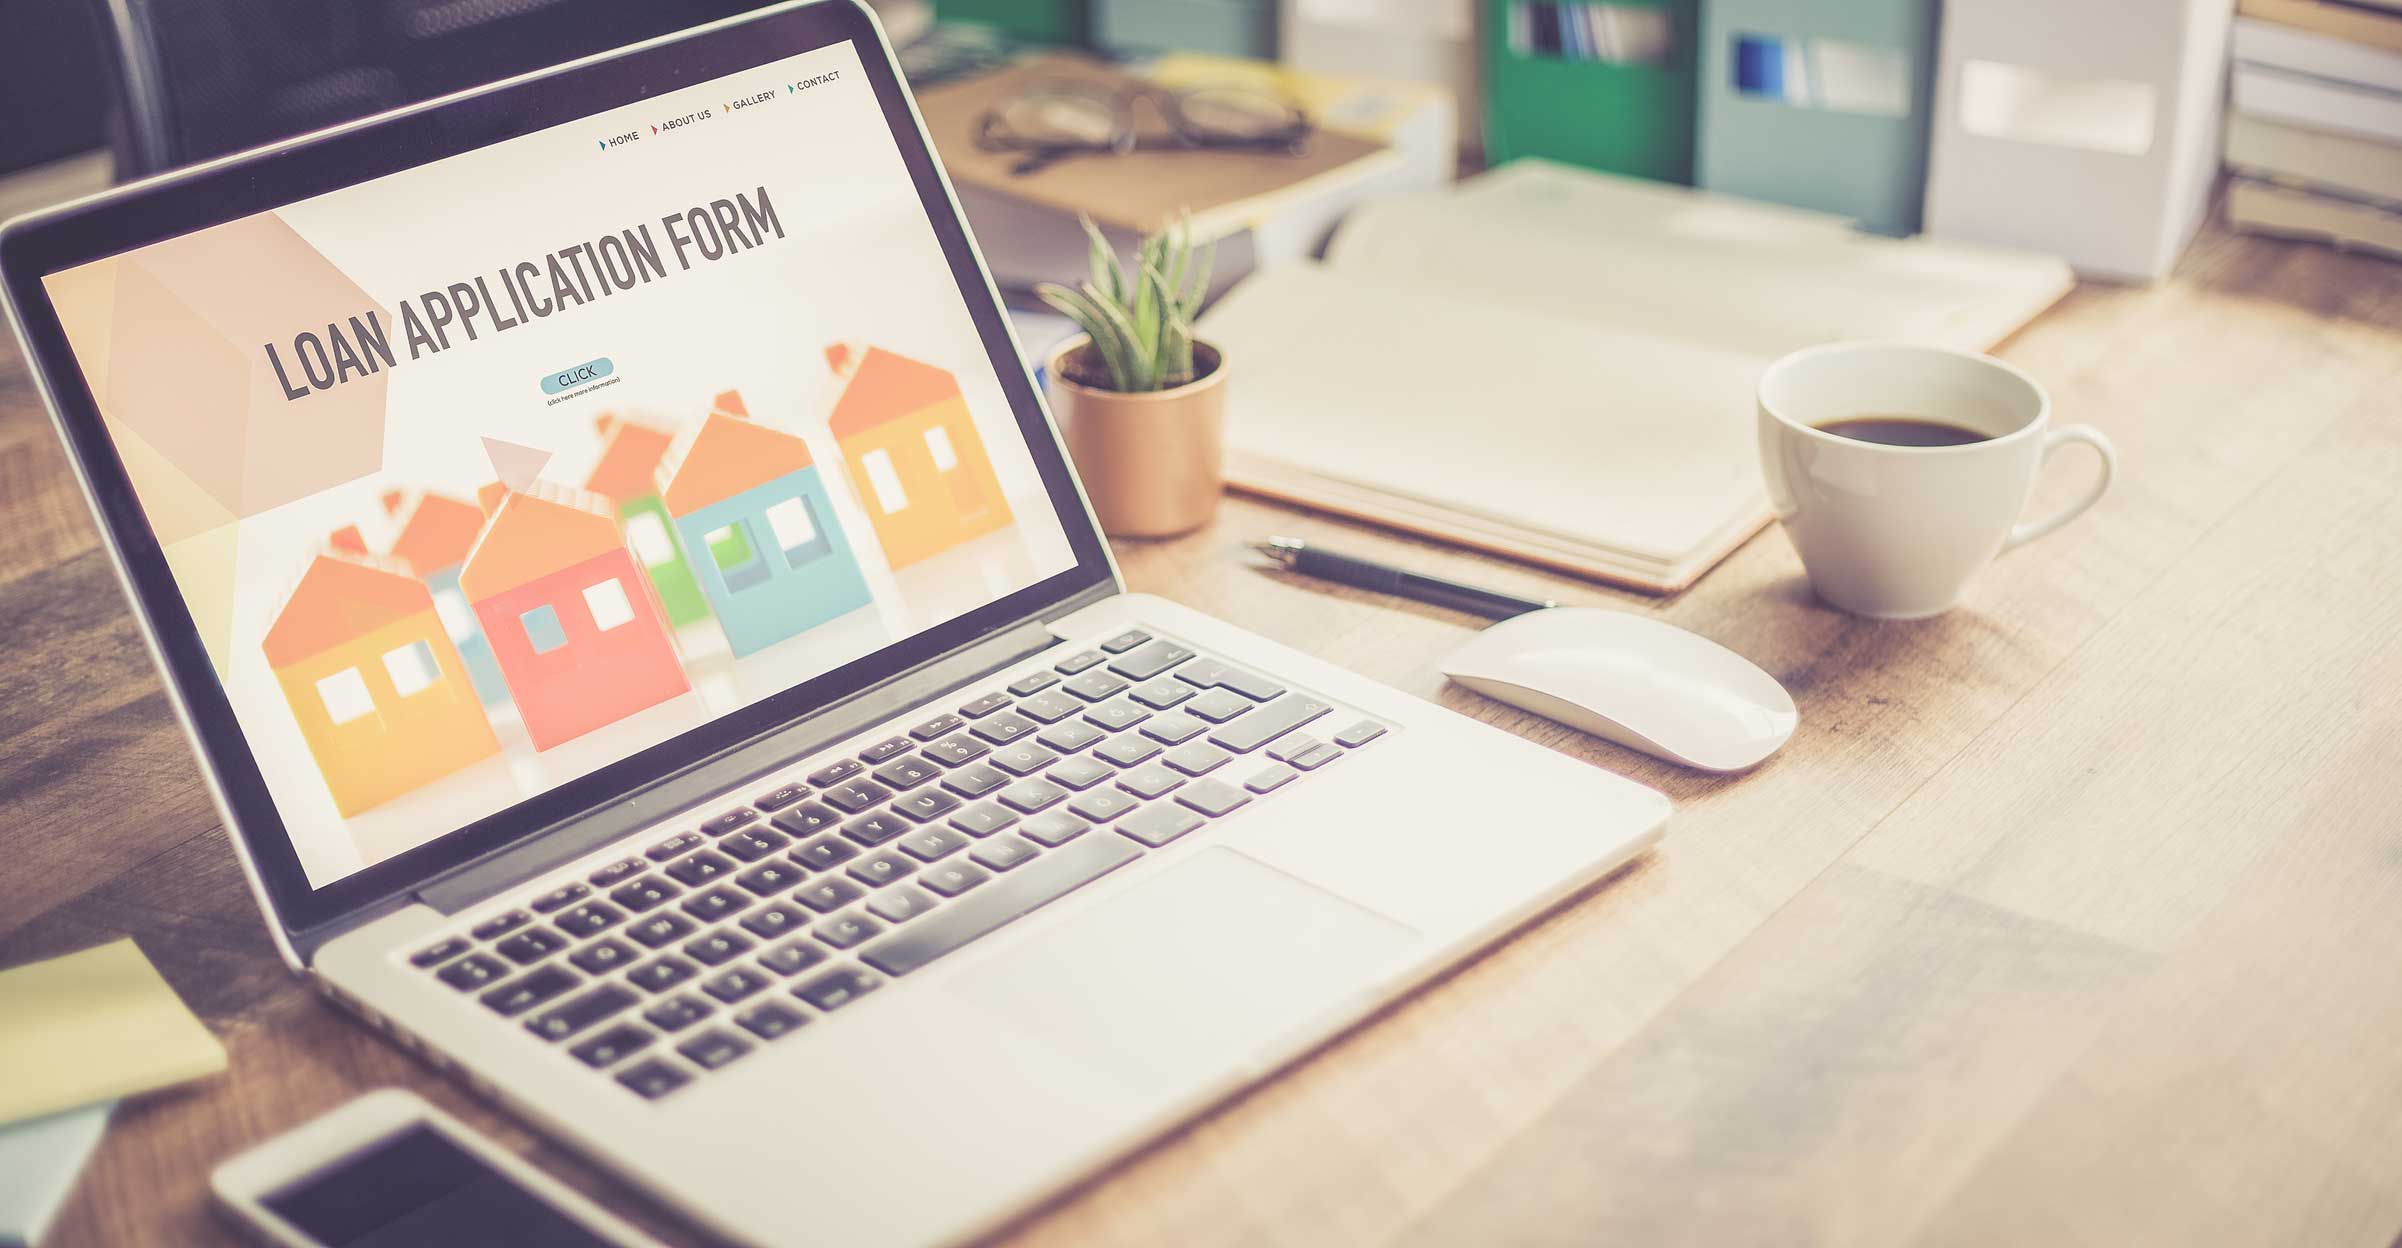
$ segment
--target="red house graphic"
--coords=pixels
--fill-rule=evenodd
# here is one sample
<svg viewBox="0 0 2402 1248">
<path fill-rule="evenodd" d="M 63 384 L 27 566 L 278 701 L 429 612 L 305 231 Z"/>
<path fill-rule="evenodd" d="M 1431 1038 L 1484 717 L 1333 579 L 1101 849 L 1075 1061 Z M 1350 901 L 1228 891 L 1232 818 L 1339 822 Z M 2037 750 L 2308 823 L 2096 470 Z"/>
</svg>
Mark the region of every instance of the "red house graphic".
<svg viewBox="0 0 2402 1248">
<path fill-rule="evenodd" d="M 460 588 L 479 622 L 535 749 L 547 749 L 686 692 L 690 686 L 673 649 L 663 612 L 611 516 L 595 498 L 544 488 L 534 493 L 507 491 L 459 575 Z"/>
</svg>

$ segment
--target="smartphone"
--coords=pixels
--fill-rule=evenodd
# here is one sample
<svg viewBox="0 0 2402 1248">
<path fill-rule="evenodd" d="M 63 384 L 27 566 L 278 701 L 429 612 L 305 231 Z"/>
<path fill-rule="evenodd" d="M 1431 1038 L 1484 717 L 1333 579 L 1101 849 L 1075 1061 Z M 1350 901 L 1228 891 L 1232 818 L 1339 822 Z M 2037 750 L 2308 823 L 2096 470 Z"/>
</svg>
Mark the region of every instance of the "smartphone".
<svg viewBox="0 0 2402 1248">
<path fill-rule="evenodd" d="M 428 1244 L 505 1244 L 529 1248 L 658 1248 L 656 1242 L 409 1092 L 387 1088 L 370 1093 L 219 1165 L 210 1182 L 219 1210 L 263 1243 L 283 1248 L 418 1248 Z"/>
</svg>

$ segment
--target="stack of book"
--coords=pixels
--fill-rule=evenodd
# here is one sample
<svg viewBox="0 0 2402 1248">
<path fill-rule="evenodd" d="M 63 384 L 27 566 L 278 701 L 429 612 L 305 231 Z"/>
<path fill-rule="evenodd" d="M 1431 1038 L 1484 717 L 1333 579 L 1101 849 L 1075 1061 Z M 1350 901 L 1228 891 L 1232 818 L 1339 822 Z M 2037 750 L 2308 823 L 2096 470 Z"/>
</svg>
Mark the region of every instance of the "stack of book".
<svg viewBox="0 0 2402 1248">
<path fill-rule="evenodd" d="M 2233 175 L 2226 207 L 2231 224 L 2258 232 L 2318 239 L 2402 258 L 2402 0 L 2242 0 L 2233 35 L 2232 99 L 2224 153 Z"/>
</svg>

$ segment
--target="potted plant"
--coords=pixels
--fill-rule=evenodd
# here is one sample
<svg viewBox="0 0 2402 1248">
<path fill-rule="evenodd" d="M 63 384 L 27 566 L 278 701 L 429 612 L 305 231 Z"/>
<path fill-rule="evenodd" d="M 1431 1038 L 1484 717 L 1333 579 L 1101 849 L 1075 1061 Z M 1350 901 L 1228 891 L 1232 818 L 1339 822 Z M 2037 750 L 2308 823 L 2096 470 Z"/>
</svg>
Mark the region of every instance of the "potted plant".
<svg viewBox="0 0 2402 1248">
<path fill-rule="evenodd" d="M 1208 285 L 1214 247 L 1194 251 L 1188 218 L 1142 240 L 1130 273 L 1091 220 L 1083 222 L 1090 242 L 1090 278 L 1075 289 L 1044 283 L 1036 293 L 1086 331 L 1056 348 L 1047 363 L 1048 390 L 1070 453 L 1103 529 L 1114 537 L 1157 537 L 1183 533 L 1205 524 L 1213 515 L 1223 482 L 1224 358 L 1218 349 L 1193 338 L 1192 322 Z"/>
</svg>

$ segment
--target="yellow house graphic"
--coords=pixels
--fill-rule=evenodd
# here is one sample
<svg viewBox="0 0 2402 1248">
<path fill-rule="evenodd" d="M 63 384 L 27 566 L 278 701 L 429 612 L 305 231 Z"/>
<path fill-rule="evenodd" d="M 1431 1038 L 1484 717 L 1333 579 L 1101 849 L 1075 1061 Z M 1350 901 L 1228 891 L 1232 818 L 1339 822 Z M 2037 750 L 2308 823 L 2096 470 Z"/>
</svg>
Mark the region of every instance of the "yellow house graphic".
<svg viewBox="0 0 2402 1248">
<path fill-rule="evenodd" d="M 852 488 L 864 507 L 889 564 L 897 569 L 1009 524 L 1013 518 L 954 375 L 941 368 L 878 348 L 859 350 L 838 343 L 825 351 L 828 365 L 845 382 L 829 419 Z"/>
<path fill-rule="evenodd" d="M 413 576 L 330 553 L 316 557 L 262 641 L 262 649 L 339 812 L 347 818 L 499 752 L 499 747 L 466 668 L 438 616 L 430 588 Z"/>
</svg>

